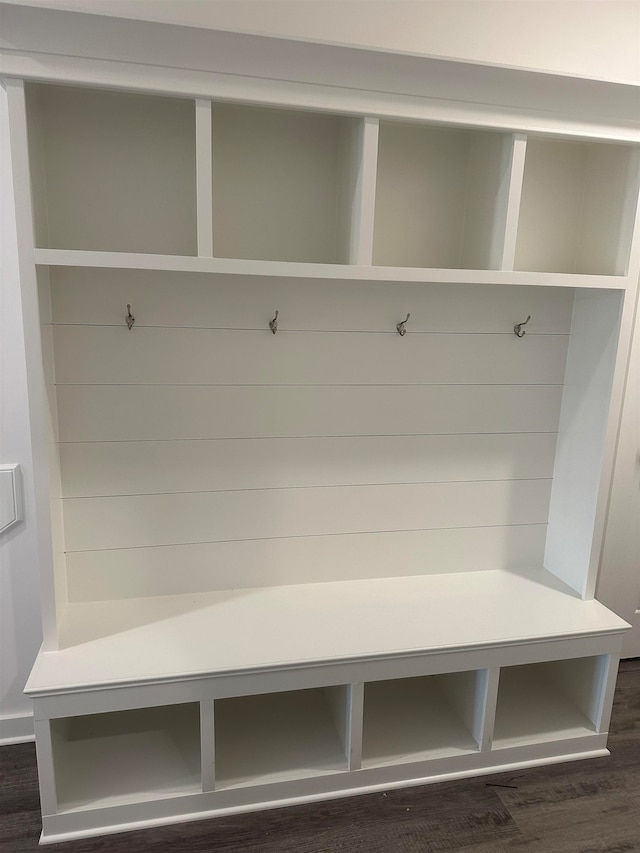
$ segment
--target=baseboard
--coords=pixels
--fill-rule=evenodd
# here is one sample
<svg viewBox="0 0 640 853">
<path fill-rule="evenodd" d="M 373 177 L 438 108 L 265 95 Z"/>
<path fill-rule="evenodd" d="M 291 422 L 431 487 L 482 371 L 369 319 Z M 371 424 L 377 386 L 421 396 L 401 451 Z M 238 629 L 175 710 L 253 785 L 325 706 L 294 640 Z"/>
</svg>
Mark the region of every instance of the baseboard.
<svg viewBox="0 0 640 853">
<path fill-rule="evenodd" d="M 0 717 L 0 747 L 8 745 L 34 741 L 34 729 L 33 716 L 30 712 L 26 714 L 5 716 Z"/>
</svg>

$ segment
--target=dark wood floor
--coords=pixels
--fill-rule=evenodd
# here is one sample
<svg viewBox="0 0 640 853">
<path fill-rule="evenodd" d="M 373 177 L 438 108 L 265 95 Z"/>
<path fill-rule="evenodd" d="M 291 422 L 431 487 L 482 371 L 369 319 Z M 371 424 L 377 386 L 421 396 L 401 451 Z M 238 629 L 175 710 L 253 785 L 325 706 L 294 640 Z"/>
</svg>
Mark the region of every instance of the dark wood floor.
<svg viewBox="0 0 640 853">
<path fill-rule="evenodd" d="M 621 664 L 609 743 L 611 757 L 550 766 L 506 775 L 499 775 L 339 800 L 331 802 L 216 819 L 56 845 L 46 848 L 71 853 L 136 853 L 141 850 L 156 853 L 331 853 L 445 853 L 452 850 L 473 853 L 626 853 L 640 850 L 640 659 Z M 38 794 L 33 744 L 0 748 L 0 850 L 4 853 L 35 852 L 40 831 Z"/>
</svg>

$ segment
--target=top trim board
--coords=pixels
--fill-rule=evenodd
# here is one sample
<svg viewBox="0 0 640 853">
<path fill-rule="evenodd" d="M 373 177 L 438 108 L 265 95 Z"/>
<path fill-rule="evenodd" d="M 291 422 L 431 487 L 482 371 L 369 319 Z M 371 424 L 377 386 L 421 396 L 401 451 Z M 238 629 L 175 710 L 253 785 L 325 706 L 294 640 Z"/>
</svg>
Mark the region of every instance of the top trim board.
<svg viewBox="0 0 640 853">
<path fill-rule="evenodd" d="M 577 122 L 618 126 L 640 142 L 640 87 L 630 83 L 598 80 L 389 51 L 146 22 L 40 8 L 3 4 L 0 8 L 0 53 L 3 57 L 2 73 L 52 79 L 47 69 L 52 60 L 63 57 L 73 60 L 90 60 L 92 64 L 113 63 L 114 75 L 121 64 L 153 66 L 156 76 L 159 69 L 229 76 L 239 82 L 243 78 L 353 91 L 365 104 L 370 96 L 390 95 L 449 102 L 516 110 L 519 114 L 533 113 L 556 118 L 559 132 Z M 27 75 L 21 62 L 26 56 L 37 60 L 36 69 Z M 470 112 L 470 124 L 476 123 Z"/>
</svg>

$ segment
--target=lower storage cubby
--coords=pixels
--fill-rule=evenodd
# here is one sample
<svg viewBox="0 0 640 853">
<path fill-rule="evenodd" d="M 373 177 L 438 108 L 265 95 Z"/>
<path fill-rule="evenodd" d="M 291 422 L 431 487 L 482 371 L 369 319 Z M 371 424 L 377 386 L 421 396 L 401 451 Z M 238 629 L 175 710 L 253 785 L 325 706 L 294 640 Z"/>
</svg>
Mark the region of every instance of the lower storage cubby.
<svg viewBox="0 0 640 853">
<path fill-rule="evenodd" d="M 484 715 L 486 671 L 466 672 L 369 683 L 365 685 L 362 756 L 362 767 L 368 767 L 440 758 L 478 751 L 481 734 L 481 721 Z"/>
<path fill-rule="evenodd" d="M 348 770 L 346 758 L 348 690 L 346 685 L 261 695 L 220 699 L 215 701 L 215 789 L 221 789 L 318 776 Z"/>
<path fill-rule="evenodd" d="M 144 801 L 201 791 L 200 760 L 200 724 L 198 703 L 129 710 L 52 720 L 50 724 L 58 806 L 58 811 Z"/>
<path fill-rule="evenodd" d="M 591 735 L 597 730 L 608 658 L 599 656 L 501 668 L 500 674 L 493 742 L 493 748 L 497 749 Z"/>
</svg>

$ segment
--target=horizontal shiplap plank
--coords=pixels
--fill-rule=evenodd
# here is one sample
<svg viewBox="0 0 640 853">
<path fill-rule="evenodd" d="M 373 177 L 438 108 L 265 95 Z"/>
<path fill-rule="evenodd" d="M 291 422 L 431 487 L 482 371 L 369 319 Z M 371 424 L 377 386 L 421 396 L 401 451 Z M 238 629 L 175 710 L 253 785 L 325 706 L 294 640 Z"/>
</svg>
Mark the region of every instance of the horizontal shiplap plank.
<svg viewBox="0 0 640 853">
<path fill-rule="evenodd" d="M 232 540 L 455 527 L 546 523 L 551 480 L 521 480 L 514 481 L 446 483 L 217 492 L 64 499 L 67 551 L 121 548 Z"/>
<path fill-rule="evenodd" d="M 368 484 L 543 478 L 552 477 L 556 437 L 554 433 L 516 434 L 359 437 L 199 441 L 75 443 L 63 444 L 60 449 L 64 497 L 147 494 L 173 492 Z"/>
<path fill-rule="evenodd" d="M 514 335 L 407 334 L 405 338 L 393 333 L 280 332 L 275 336 L 268 331 L 157 328 L 135 328 L 130 332 L 124 323 L 119 327 L 55 326 L 54 333 L 57 384 L 261 384 L 278 385 L 301 384 L 321 385 L 352 384 L 563 383 L 568 336 L 527 336 L 520 340 Z"/>
<path fill-rule="evenodd" d="M 565 334 L 570 330 L 573 295 L 572 288 L 509 287 L 498 285 L 463 285 L 394 283 L 273 278 L 267 277 L 190 274 L 162 271 L 55 267 L 51 269 L 53 322 L 60 324 L 122 325 L 127 304 L 132 304 L 137 326 L 163 326 L 250 329 L 265 329 L 275 310 L 280 310 L 280 328 L 294 330 L 393 331 L 397 322 L 411 312 L 410 330 L 416 331 L 481 332 L 511 332 L 514 325 L 532 315 L 528 328 L 530 334 Z"/>
<path fill-rule="evenodd" d="M 72 552 L 67 555 L 68 588 L 70 601 L 120 599 L 274 585 L 336 581 L 431 573 L 481 571 L 539 565 L 543 559 L 546 524 L 499 527 L 431 530 L 225 542 L 100 551 Z"/>
<path fill-rule="evenodd" d="M 555 432 L 558 425 L 562 388 L 558 386 L 470 386 L 338 387 L 276 387 L 126 386 L 63 386 L 57 388 L 60 438 L 61 442 L 312 436 L 430 434 L 438 433 Z"/>
</svg>

